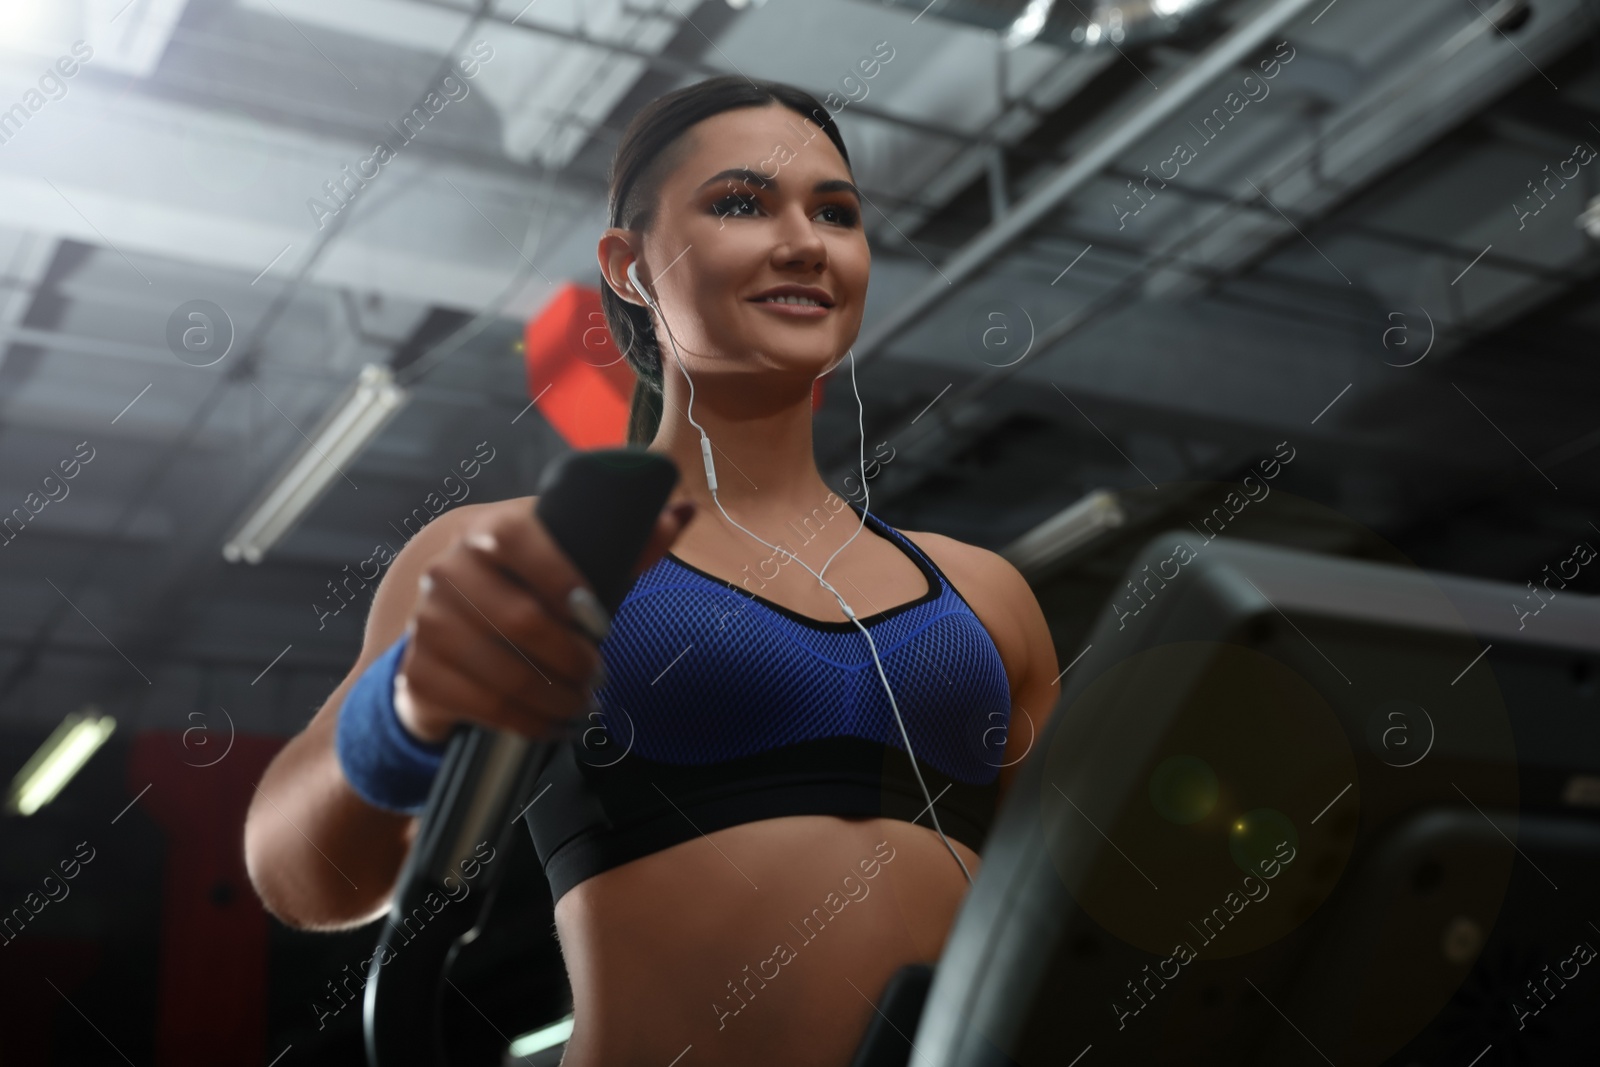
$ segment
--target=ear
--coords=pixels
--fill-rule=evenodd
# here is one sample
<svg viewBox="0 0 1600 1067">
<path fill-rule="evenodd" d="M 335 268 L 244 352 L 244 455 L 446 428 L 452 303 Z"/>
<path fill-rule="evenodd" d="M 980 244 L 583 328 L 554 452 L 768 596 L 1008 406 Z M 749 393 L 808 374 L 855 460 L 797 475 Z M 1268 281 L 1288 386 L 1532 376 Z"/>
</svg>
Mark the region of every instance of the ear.
<svg viewBox="0 0 1600 1067">
<path fill-rule="evenodd" d="M 637 239 L 637 235 L 627 230 L 613 227 L 607 229 L 600 239 L 597 250 L 597 257 L 602 276 L 606 283 L 622 300 L 640 307 L 646 306 L 644 301 L 636 291 L 626 273 L 628 265 L 636 259 L 637 255 L 629 241 Z"/>
</svg>

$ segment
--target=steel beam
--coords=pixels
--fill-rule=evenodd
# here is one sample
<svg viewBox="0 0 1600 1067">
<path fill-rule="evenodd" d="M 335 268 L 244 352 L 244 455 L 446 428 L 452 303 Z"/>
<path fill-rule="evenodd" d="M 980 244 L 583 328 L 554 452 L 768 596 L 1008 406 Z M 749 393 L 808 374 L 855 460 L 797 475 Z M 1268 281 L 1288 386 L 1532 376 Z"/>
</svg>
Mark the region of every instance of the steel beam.
<svg viewBox="0 0 1600 1067">
<path fill-rule="evenodd" d="M 1168 121 L 1202 92 L 1312 5 L 1316 0 L 1272 0 L 1217 41 L 1171 81 L 1167 87 L 1095 139 L 944 264 L 925 285 L 876 324 L 872 332 L 855 345 L 857 362 L 865 362 L 884 352 L 889 342 L 916 323 L 922 314 L 950 298 L 953 289 L 976 274 L 1010 244 L 1057 209 L 1070 196 L 1111 166 L 1120 156 Z"/>
</svg>

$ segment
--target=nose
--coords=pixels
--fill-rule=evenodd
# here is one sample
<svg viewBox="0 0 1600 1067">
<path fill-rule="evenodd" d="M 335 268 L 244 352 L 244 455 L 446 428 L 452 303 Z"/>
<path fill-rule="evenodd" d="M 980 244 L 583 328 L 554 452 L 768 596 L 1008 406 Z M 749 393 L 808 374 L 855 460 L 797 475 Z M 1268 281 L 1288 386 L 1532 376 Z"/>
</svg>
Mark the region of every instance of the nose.
<svg viewBox="0 0 1600 1067">
<path fill-rule="evenodd" d="M 805 205 L 793 202 L 783 210 L 778 218 L 777 240 L 772 250 L 771 261 L 774 268 L 821 273 L 827 265 L 826 245 L 812 220 L 806 214 Z"/>
</svg>

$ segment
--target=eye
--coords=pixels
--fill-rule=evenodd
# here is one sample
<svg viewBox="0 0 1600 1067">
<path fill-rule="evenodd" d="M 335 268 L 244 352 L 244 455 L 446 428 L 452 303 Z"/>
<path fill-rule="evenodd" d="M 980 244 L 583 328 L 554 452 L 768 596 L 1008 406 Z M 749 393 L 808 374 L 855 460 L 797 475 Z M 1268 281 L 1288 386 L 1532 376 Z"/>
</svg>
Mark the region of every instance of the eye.
<svg viewBox="0 0 1600 1067">
<path fill-rule="evenodd" d="M 843 205 L 834 204 L 826 206 L 819 211 L 818 216 L 832 216 L 827 220 L 843 226 L 854 227 L 859 217 L 858 212 L 854 209 Z"/>
<path fill-rule="evenodd" d="M 744 194 L 730 194 L 717 199 L 711 206 L 713 213 L 724 218 L 731 216 L 735 217 L 753 215 L 757 209 L 758 205 L 755 197 Z"/>
</svg>

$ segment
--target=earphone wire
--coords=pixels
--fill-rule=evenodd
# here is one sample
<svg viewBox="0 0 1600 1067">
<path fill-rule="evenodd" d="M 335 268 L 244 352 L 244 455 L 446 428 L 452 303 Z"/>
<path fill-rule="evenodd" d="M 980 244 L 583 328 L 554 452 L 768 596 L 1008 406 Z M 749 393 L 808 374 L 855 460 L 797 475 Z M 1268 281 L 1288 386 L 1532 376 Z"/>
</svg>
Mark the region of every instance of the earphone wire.
<svg viewBox="0 0 1600 1067">
<path fill-rule="evenodd" d="M 772 545 L 732 519 L 719 500 L 709 437 L 703 427 L 693 419 L 694 385 L 681 359 L 674 336 L 659 306 L 648 293 L 638 277 L 635 261 L 629 263 L 627 274 L 641 297 L 659 317 L 673 347 L 675 359 L 688 384 L 690 394 L 686 412 L 687 421 L 701 434 L 701 449 L 709 490 L 719 510 L 728 522 L 773 551 L 782 553 L 812 574 L 824 588 L 834 595 L 842 610 L 867 640 L 877 672 L 886 692 L 915 776 L 925 799 L 932 823 L 941 840 L 960 868 L 969 885 L 973 882 L 972 876 L 940 826 L 932 796 L 923 778 L 901 714 L 871 634 L 836 588 L 785 548 Z M 864 409 L 855 373 L 855 360 L 852 347 L 848 352 L 851 362 L 851 382 L 858 404 L 858 427 L 860 434 L 858 453 L 864 494 L 861 521 L 856 531 L 824 563 L 823 572 L 833 560 L 864 528 L 870 496 L 864 469 Z"/>
</svg>

